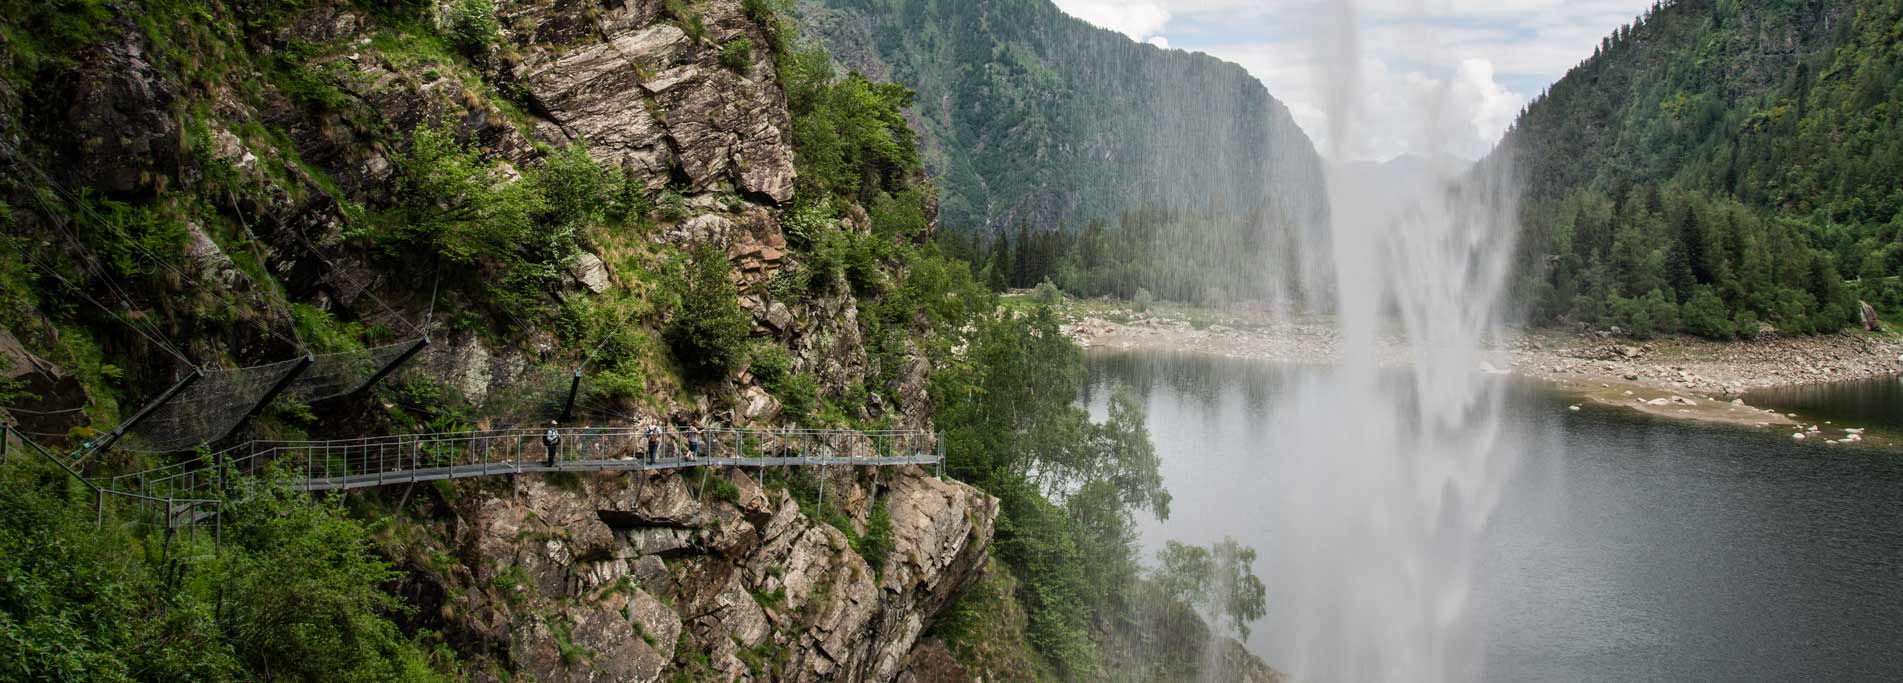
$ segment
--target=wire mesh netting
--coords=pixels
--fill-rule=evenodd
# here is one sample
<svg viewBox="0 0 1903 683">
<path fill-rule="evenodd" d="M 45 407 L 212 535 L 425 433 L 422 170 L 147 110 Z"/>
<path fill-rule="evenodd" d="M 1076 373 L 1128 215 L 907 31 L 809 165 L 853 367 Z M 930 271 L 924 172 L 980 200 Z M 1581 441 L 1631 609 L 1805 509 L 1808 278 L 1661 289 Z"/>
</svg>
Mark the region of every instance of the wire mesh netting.
<svg viewBox="0 0 1903 683">
<path fill-rule="evenodd" d="M 521 367 L 471 357 L 466 351 L 446 346 L 431 346 L 396 374 L 389 384 L 401 390 L 387 397 L 404 408 L 426 414 L 455 414 L 493 429 L 538 424 L 561 417 L 576 379 L 574 368 L 560 365 L 536 365 Z M 579 386 L 581 398 L 588 395 L 591 384 L 585 376 Z"/>
<path fill-rule="evenodd" d="M 282 394 L 288 399 L 305 403 L 310 403 L 346 395 L 359 389 L 380 370 L 399 359 L 416 344 L 416 339 L 357 351 L 327 354 L 315 356 L 312 364 Z"/>
<path fill-rule="evenodd" d="M 245 368 L 203 370 L 201 377 L 171 399 L 159 405 L 124 438 L 130 449 L 166 452 L 189 450 L 209 441 L 221 438 L 240 423 L 258 402 L 289 373 L 301 365 L 301 358 Z"/>
<path fill-rule="evenodd" d="M 299 358 L 251 367 L 204 370 L 201 377 L 170 400 L 163 403 L 125 435 L 125 442 L 128 449 L 158 452 L 186 451 L 222 439 L 236 429 L 283 380 L 292 378 L 277 399 L 308 403 L 339 397 L 357 390 L 386 366 L 402 357 L 416 342 L 412 340 L 368 349 L 313 356 L 309 366 L 298 372 L 305 359 Z"/>
</svg>

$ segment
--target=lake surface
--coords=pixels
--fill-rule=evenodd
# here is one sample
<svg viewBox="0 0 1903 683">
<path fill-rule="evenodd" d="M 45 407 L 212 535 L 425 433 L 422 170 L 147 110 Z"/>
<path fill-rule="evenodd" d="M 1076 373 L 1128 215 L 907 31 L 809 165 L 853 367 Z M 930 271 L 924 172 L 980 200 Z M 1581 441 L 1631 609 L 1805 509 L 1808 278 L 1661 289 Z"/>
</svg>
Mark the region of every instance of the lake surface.
<svg viewBox="0 0 1903 683">
<path fill-rule="evenodd" d="M 1892 435 L 1903 435 L 1903 375 L 1870 379 L 1803 385 L 1762 390 L 1749 393 L 1744 397 L 1751 405 L 1776 409 L 1783 412 L 1797 412 L 1802 416 L 1816 420 L 1829 420 L 1842 425 L 1861 426 Z"/>
<path fill-rule="evenodd" d="M 1531 386 L 1514 386 L 1506 402 L 1502 437 L 1523 453 L 1509 491 L 1485 532 L 1477 614 L 1484 681 L 1730 681 L 1903 680 L 1903 454 L 1793 443 L 1782 433 L 1671 423 L 1612 408 L 1570 412 L 1564 399 Z M 1194 356 L 1099 353 L 1091 357 L 1088 402 L 1100 417 L 1111 383 L 1129 384 L 1143 397 L 1167 486 L 1175 496 L 1169 521 L 1142 520 L 1141 538 L 1150 557 L 1166 538 L 1205 544 L 1229 535 L 1263 553 L 1257 571 L 1268 583 L 1269 615 L 1251 637 L 1250 647 L 1273 665 L 1290 661 L 1302 624 L 1276 618 L 1278 583 L 1265 568 L 1286 520 L 1275 520 L 1268 501 L 1278 490 L 1303 484 L 1279 472 L 1275 413 L 1290 410 L 1288 388 L 1302 370 Z"/>
</svg>

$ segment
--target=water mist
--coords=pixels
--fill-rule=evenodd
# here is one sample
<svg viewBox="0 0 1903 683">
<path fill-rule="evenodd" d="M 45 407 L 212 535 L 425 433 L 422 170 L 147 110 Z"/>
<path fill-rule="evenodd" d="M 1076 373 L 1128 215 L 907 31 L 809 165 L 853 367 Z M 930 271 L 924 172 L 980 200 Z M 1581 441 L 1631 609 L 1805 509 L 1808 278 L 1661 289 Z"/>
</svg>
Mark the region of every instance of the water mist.
<svg viewBox="0 0 1903 683">
<path fill-rule="evenodd" d="M 1277 537 L 1265 552 L 1275 641 L 1267 648 L 1275 665 L 1312 681 L 1427 681 L 1472 679 L 1478 675 L 1479 645 L 1471 612 L 1479 542 L 1513 467 L 1513 449 L 1499 443 L 1500 387 L 1481 370 L 1482 344 L 1496 335 L 1517 225 L 1515 195 L 1501 162 L 1470 171 L 1431 155 L 1416 183 L 1370 178 L 1338 165 L 1330 174 L 1330 236 L 1327 244 L 1309 244 L 1307 258 L 1331 274 L 1343 359 L 1338 369 L 1301 381 L 1294 407 L 1272 417 L 1285 440 L 1264 446 L 1288 466 L 1274 488 Z M 1330 9 L 1320 76 L 1337 87 L 1328 99 L 1330 157 L 1340 162 L 1359 128 L 1359 44 L 1354 3 L 1337 1 Z M 1420 140 L 1446 139 L 1435 128 L 1453 123 L 1438 115 L 1444 92 L 1416 94 Z"/>
</svg>

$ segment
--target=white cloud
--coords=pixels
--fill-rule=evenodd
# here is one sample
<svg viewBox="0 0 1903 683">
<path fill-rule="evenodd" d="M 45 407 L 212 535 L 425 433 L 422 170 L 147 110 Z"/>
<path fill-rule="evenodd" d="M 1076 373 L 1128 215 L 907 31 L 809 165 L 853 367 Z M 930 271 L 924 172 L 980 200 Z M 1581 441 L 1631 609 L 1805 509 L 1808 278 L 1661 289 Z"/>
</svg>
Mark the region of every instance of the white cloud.
<svg viewBox="0 0 1903 683">
<path fill-rule="evenodd" d="M 1149 38 L 1146 42 L 1157 47 L 1169 50 L 1170 46 L 1169 40 L 1164 36 L 1159 35 Z"/>
<path fill-rule="evenodd" d="M 1166 48 L 1168 40 L 1160 35 L 1172 16 L 1170 12 L 1162 6 L 1163 2 L 1131 0 L 1056 0 L 1056 4 L 1065 12 L 1100 27 L 1121 33 L 1137 41 L 1150 41 L 1162 39 Z"/>
<path fill-rule="evenodd" d="M 1281 99 L 1324 154 L 1351 159 L 1383 159 L 1404 153 L 1480 156 L 1496 141 L 1524 104 L 1579 61 L 1591 55 L 1600 38 L 1649 8 L 1654 0 L 1361 0 L 1348 7 L 1335 0 L 1055 0 L 1065 12 L 1140 40 L 1208 54 L 1243 65 Z M 1357 70 L 1323 68 L 1336 44 L 1323 42 L 1330 15 L 1346 8 L 1352 13 L 1357 30 Z M 1332 144 L 1328 106 L 1342 95 L 1348 87 L 1359 111 L 1340 146 Z M 1342 83 L 1345 71 L 1353 74 L 1353 83 Z"/>
</svg>

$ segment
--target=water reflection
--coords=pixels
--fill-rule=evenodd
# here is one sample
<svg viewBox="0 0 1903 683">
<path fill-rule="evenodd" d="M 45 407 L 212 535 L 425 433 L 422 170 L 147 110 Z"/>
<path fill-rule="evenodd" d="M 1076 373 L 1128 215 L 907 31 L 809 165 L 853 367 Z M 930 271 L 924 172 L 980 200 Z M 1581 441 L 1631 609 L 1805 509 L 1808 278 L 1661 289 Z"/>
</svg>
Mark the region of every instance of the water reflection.
<svg viewBox="0 0 1903 683">
<path fill-rule="evenodd" d="M 1903 680 L 1903 456 L 1792 443 L 1780 434 L 1661 421 L 1614 409 L 1569 412 L 1562 398 L 1519 386 L 1508 393 L 1502 438 L 1522 452 L 1522 464 L 1481 539 L 1480 582 L 1474 598 L 1483 680 Z M 1268 582 L 1270 612 L 1250 646 L 1274 664 L 1288 661 L 1310 625 L 1288 612 L 1300 587 L 1277 581 L 1278 544 L 1300 520 L 1279 518 L 1272 500 L 1304 484 L 1287 469 L 1288 416 L 1301 412 L 1286 391 L 1308 371 L 1194 356 L 1106 354 L 1091 357 L 1091 404 L 1099 409 L 1112 381 L 1128 383 L 1142 395 L 1174 502 L 1172 519 L 1141 528 L 1142 542 L 1153 550 L 1167 538 L 1207 544 L 1228 534 L 1262 551 L 1258 572 Z M 1317 681 L 1354 679 L 1295 671 Z"/>
<path fill-rule="evenodd" d="M 1782 412 L 1794 412 L 1819 420 L 1830 420 L 1839 424 L 1870 427 L 1894 433 L 1903 431 L 1903 375 L 1870 379 L 1796 386 L 1757 391 L 1746 395 L 1749 404 L 1777 409 Z"/>
</svg>

